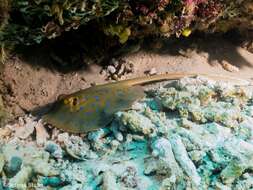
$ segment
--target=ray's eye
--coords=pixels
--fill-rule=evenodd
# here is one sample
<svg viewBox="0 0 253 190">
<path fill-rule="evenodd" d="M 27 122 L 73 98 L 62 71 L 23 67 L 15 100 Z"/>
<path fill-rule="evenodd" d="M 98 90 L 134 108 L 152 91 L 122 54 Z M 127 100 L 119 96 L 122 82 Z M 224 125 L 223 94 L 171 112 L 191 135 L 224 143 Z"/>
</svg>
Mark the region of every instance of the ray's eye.
<svg viewBox="0 0 253 190">
<path fill-rule="evenodd" d="M 69 98 L 64 100 L 64 104 L 66 104 L 70 106 L 71 107 L 75 107 L 79 104 L 79 100 L 78 97 L 71 97 Z"/>
<path fill-rule="evenodd" d="M 76 106 L 78 103 L 78 98 L 77 97 L 73 97 L 72 102 L 72 106 Z"/>
</svg>

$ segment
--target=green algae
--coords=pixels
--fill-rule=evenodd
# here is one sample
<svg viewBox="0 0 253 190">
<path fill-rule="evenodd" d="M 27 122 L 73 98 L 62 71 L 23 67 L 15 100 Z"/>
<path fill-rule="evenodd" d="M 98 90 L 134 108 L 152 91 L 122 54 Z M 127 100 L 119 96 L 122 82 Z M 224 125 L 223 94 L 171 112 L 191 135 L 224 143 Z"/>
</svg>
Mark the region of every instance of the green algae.
<svg viewBox="0 0 253 190">
<path fill-rule="evenodd" d="M 123 44 L 126 42 L 131 34 L 131 29 L 129 27 L 125 27 L 121 25 L 119 25 L 113 26 L 111 25 L 105 29 L 104 30 L 105 34 L 113 36 L 117 36 L 119 38 L 119 42 Z"/>
</svg>

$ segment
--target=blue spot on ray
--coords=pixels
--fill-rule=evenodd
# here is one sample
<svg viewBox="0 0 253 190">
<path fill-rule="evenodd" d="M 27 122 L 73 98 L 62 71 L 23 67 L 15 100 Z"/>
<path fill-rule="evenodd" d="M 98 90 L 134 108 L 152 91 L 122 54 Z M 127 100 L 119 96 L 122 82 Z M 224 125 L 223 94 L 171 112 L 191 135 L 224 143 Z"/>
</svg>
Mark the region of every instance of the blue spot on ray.
<svg viewBox="0 0 253 190">
<path fill-rule="evenodd" d="M 100 108 L 98 106 L 96 109 L 97 114 L 98 113 L 100 112 Z"/>
<path fill-rule="evenodd" d="M 96 96 L 94 97 L 96 101 L 99 101 L 99 96 Z"/>
<path fill-rule="evenodd" d="M 87 111 L 86 110 L 85 115 L 89 116 L 94 112 L 89 112 Z"/>
<path fill-rule="evenodd" d="M 105 106 L 107 109 L 110 108 L 110 101 L 106 101 L 106 105 Z"/>
<path fill-rule="evenodd" d="M 91 106 L 92 107 L 96 107 L 97 105 L 95 102 L 91 103 L 90 107 Z"/>
</svg>

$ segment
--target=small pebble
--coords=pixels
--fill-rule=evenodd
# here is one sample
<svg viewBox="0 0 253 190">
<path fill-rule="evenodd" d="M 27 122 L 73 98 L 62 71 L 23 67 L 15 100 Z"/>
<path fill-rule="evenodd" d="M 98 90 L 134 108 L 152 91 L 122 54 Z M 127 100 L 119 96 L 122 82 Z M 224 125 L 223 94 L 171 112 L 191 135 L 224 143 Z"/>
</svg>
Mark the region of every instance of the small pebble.
<svg viewBox="0 0 253 190">
<path fill-rule="evenodd" d="M 131 62 L 129 60 L 125 66 L 125 72 L 128 73 L 133 73 L 134 71 L 134 64 Z"/>
<path fill-rule="evenodd" d="M 66 131 L 65 133 L 62 133 L 58 135 L 58 139 L 57 137 L 58 142 L 63 143 L 67 141 L 68 141 L 69 137 L 69 135 Z"/>
<path fill-rule="evenodd" d="M 231 64 L 224 60 L 223 60 L 221 64 L 224 70 L 225 69 L 226 71 L 233 72 L 239 72 L 239 68 Z"/>
<path fill-rule="evenodd" d="M 55 187 L 62 186 L 64 183 L 60 177 L 43 177 L 42 179 L 42 183 L 44 186 L 48 186 Z"/>
<path fill-rule="evenodd" d="M 7 164 L 5 170 L 8 174 L 8 175 L 13 176 L 21 169 L 22 162 L 23 162 L 21 158 L 17 156 L 13 156 Z"/>
<path fill-rule="evenodd" d="M 53 157 L 58 158 L 62 158 L 63 156 L 63 152 L 60 146 L 52 141 L 48 141 L 45 146 L 45 150 L 50 153 Z"/>
<path fill-rule="evenodd" d="M 35 127 L 36 131 L 36 142 L 38 146 L 42 146 L 46 143 L 48 138 L 49 138 L 49 135 L 46 130 L 41 121 L 42 120 L 40 120 Z"/>
<path fill-rule="evenodd" d="M 2 128 L 0 128 L 0 138 L 2 139 L 11 135 L 12 130 L 8 127 L 8 124 L 6 127 Z"/>
<path fill-rule="evenodd" d="M 118 72 L 117 72 L 119 76 L 123 75 L 125 72 L 125 65 L 121 64 L 119 70 L 118 68 Z"/>
<path fill-rule="evenodd" d="M 15 131 L 15 132 L 14 136 L 19 138 L 21 139 L 25 139 L 29 137 L 34 131 L 34 129 L 35 123 L 33 122 L 29 123 L 27 123 L 23 126 L 16 126 Z"/>
<path fill-rule="evenodd" d="M 112 79 L 118 81 L 119 79 L 118 75 L 114 74 L 110 77 L 112 77 Z"/>
<path fill-rule="evenodd" d="M 109 65 L 107 68 L 108 72 L 111 74 L 117 73 L 116 72 L 116 68 L 113 66 Z"/>
</svg>

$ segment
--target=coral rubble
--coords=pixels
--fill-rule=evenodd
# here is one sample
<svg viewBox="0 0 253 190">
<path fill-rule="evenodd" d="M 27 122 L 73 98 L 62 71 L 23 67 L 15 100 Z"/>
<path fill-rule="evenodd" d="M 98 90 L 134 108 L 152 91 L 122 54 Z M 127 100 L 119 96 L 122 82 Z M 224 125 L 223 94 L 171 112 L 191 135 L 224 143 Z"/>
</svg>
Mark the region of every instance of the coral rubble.
<svg viewBox="0 0 253 190">
<path fill-rule="evenodd" d="M 39 119 L 29 116 L 15 124 L 6 126 L 10 131 L 1 137 L 0 169 L 3 186 L 18 189 L 25 189 L 29 188 L 36 189 L 91 189 L 111 190 L 118 189 L 148 189 L 153 190 L 182 189 L 214 189 L 232 189 L 239 190 L 252 188 L 253 169 L 253 89 L 249 87 L 234 86 L 225 83 L 213 82 L 200 77 L 195 79 L 185 78 L 173 83 L 150 90 L 149 96 L 134 105 L 132 110 L 124 111 L 116 113 L 114 121 L 107 127 L 84 135 L 73 135 L 49 129 L 47 125 L 42 123 Z M 18 132 L 28 128 L 29 134 Z M 42 141 L 35 137 L 42 137 L 41 133 L 46 134 Z M 29 130 L 33 125 L 36 130 Z"/>
</svg>

